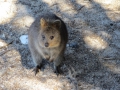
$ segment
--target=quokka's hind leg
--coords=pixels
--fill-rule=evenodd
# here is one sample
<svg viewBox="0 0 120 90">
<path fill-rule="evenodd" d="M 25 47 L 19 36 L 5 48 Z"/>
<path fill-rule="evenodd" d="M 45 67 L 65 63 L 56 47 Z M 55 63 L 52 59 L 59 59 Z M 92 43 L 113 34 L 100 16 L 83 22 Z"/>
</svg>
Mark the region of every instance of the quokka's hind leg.
<svg viewBox="0 0 120 90">
<path fill-rule="evenodd" d="M 54 72 L 58 75 L 62 73 L 62 70 L 60 69 L 61 65 L 61 63 L 64 59 L 64 57 L 62 55 L 60 56 L 55 60 L 54 61 Z"/>
<path fill-rule="evenodd" d="M 33 70 L 35 72 L 35 76 L 39 71 L 40 68 L 41 70 L 41 65 L 37 65 Z"/>
<path fill-rule="evenodd" d="M 43 65 L 42 63 L 42 59 L 41 55 L 40 55 L 37 53 L 32 52 L 32 58 L 35 65 L 35 68 L 32 70 L 35 72 L 35 76 L 39 71 L 39 68 L 40 70 Z"/>
<path fill-rule="evenodd" d="M 54 64 L 54 74 L 55 72 L 58 77 L 58 75 L 63 73 L 61 69 L 59 68 L 62 66 L 58 65 L 60 66 L 55 66 Z"/>
</svg>

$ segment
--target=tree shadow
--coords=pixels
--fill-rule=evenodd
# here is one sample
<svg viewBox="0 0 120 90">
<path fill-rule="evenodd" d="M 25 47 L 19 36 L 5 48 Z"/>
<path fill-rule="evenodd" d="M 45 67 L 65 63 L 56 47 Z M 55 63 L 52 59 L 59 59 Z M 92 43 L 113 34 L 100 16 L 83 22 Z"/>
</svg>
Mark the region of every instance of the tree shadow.
<svg viewBox="0 0 120 90">
<path fill-rule="evenodd" d="M 79 80 L 81 80 L 93 85 L 96 87 L 99 87 L 103 89 L 116 89 L 116 90 L 120 88 L 119 85 L 119 81 L 120 75 L 111 71 L 102 64 L 100 58 L 99 60 L 100 55 L 92 52 L 84 46 L 85 43 L 82 36 L 81 34 L 80 40 L 77 40 L 81 43 L 79 43 L 80 47 L 72 51 L 80 53 L 74 57 L 70 57 L 74 55 L 67 55 L 67 60 L 65 62 L 66 66 L 67 64 L 69 69 L 70 68 L 69 65 L 70 65 L 75 68 L 76 72 L 77 71 L 81 70 L 81 73 L 77 73 L 79 74 L 75 77 Z M 94 1 L 89 2 L 93 7 L 93 11 L 86 10 L 88 9 L 86 7 L 82 8 L 84 9 L 83 11 L 81 7 L 84 6 L 79 4 L 76 1 L 76 0 L 72 1 L 70 1 L 70 3 L 75 11 L 77 11 L 78 12 L 75 16 L 74 14 L 70 16 L 70 15 L 66 14 L 68 13 L 61 10 L 60 11 L 59 5 L 55 6 L 59 9 L 57 9 L 59 14 L 64 18 L 65 17 L 66 19 L 68 15 L 69 16 L 68 19 L 76 17 L 82 18 L 82 19 L 86 24 L 87 22 L 88 27 L 94 28 L 95 27 L 100 26 L 98 27 L 104 26 L 103 31 L 108 32 L 106 33 L 111 34 L 114 30 L 112 29 L 116 26 L 115 23 L 120 21 L 113 22 L 115 21 L 110 20 L 107 15 L 105 10 L 101 7 L 102 6 Z M 103 17 L 99 17 L 99 13 L 97 15 L 97 12 L 100 12 L 102 11 L 102 13 Z M 29 62 L 24 59 L 26 58 L 23 58 L 23 62 L 25 62 L 24 66 L 26 66 L 26 63 Z M 80 17 L 78 16 L 82 13 L 85 18 Z M 103 38 L 108 43 L 110 43 L 110 40 Z M 69 32 L 70 33 L 72 31 L 69 26 L 67 24 L 68 29 L 70 29 Z M 24 54 L 26 57 L 26 54 L 21 53 L 22 57 Z M 46 5 L 47 8 L 50 8 L 48 7 L 50 6 Z M 92 30 L 92 32 L 96 33 L 96 32 Z M 79 55 L 83 56 L 79 58 Z M 95 18 L 91 18 L 93 17 L 93 14 Z M 79 10 L 80 10 L 79 13 L 78 10 Z M 76 38 L 72 39 L 75 40 L 75 39 Z M 21 49 L 20 53 L 22 51 Z M 99 52 L 102 53 L 102 51 Z M 103 21 L 104 18 L 104 23 Z M 75 27 L 74 24 L 73 26 Z M 85 9 L 85 13 L 84 11 Z M 37 13 L 36 11 L 35 13 Z M 109 32 L 108 30 L 109 28 Z M 44 1 L 43 2 L 44 4 Z M 74 35 L 73 36 L 74 38 Z M 82 55 L 83 54 L 85 55 Z"/>
<path fill-rule="evenodd" d="M 75 42 L 79 42 L 80 47 L 76 49 L 70 54 L 66 55 L 67 61 L 65 61 L 65 64 L 69 66 L 67 67 L 70 68 L 69 65 L 70 65 L 75 68 L 76 71 L 81 71 L 77 76 L 78 80 L 82 80 L 90 84 L 96 86 L 94 87 L 99 87 L 103 89 L 103 90 L 105 89 L 120 90 L 119 83 L 120 85 L 119 80 L 120 77 L 119 72 L 117 74 L 108 67 L 103 64 L 106 62 L 107 62 L 104 58 L 103 56 L 101 60 L 100 58 L 104 53 L 105 55 L 104 51 L 110 47 L 110 44 L 114 41 L 107 37 L 107 38 L 103 35 L 99 35 L 99 32 L 103 31 L 104 32 L 112 36 L 115 30 L 115 28 L 119 29 L 119 26 L 117 26 L 118 22 L 120 22 L 119 20 L 117 21 L 113 21 L 107 16 L 106 11 L 100 4 L 92 0 L 88 3 L 91 5 L 92 9 L 90 12 L 86 7 L 80 8 L 83 6 L 79 4 L 78 4 L 76 0 L 68 0 L 65 2 L 70 3 L 74 10 L 78 12 L 78 13 L 70 15 L 66 14 L 68 13 L 61 10 L 58 10 L 63 20 L 67 18 L 68 22 L 71 22 L 74 21 L 72 24 L 73 28 L 71 29 L 69 25 L 67 25 L 69 30 L 69 39 L 73 41 L 77 39 L 75 38 L 77 35 L 81 38 Z M 108 47 L 106 49 L 100 50 L 96 53 L 97 50 L 96 49 L 94 53 L 94 50 L 88 49 L 84 46 L 85 44 L 85 42 L 83 38 L 84 36 L 81 29 L 80 32 L 81 33 L 77 34 L 78 33 L 75 28 L 79 26 L 75 25 L 77 26 L 74 25 L 75 23 L 74 18 L 78 17 L 76 18 L 83 18 L 80 20 L 83 20 L 87 25 L 87 27 L 90 27 L 90 31 L 94 33 L 104 40 L 108 43 Z M 117 64 L 119 61 L 118 59 L 117 62 L 113 59 L 112 61 Z M 101 28 L 97 31 L 92 28 Z M 105 56 L 110 56 L 112 53 L 109 54 Z M 60 9 L 58 4 L 57 8 Z M 72 55 L 72 59 L 70 59 L 71 57 Z M 72 35 L 72 40 L 71 38 Z M 117 67 L 112 67 L 115 68 Z M 100 13 L 101 11 L 101 15 Z M 94 15 L 94 19 L 93 17 Z M 70 23 L 66 23 L 68 24 Z M 107 60 L 109 61 L 111 60 Z M 80 70 L 82 69 L 82 71 Z M 72 31 L 73 30 L 75 31 Z M 73 35 L 74 34 L 76 35 Z M 80 35 L 82 36 L 79 36 Z M 112 65 L 112 62 L 111 63 Z"/>
<path fill-rule="evenodd" d="M 85 22 L 86 27 L 92 28 L 91 29 L 87 31 L 89 31 L 93 32 L 99 36 L 108 43 L 109 46 L 113 41 L 110 39 L 97 34 L 99 33 L 97 31 L 93 29 L 97 27 L 98 31 L 102 31 L 101 30 L 107 33 L 112 36 L 112 34 L 115 30 L 115 28 L 120 29 L 120 28 L 117 23 L 119 23 L 120 21 L 120 20 L 116 21 L 113 21 L 107 16 L 106 11 L 101 5 L 93 0 L 90 0 L 89 3 L 92 7 L 92 10 L 89 9 L 83 5 L 81 5 L 75 0 L 68 0 L 66 1 L 70 3 L 70 6 L 76 11 L 75 15 L 74 13 L 70 15 L 66 12 L 68 11 L 62 11 L 60 8 L 59 4 L 54 5 L 57 7 L 57 10 L 54 10 L 55 8 L 47 4 L 42 0 L 40 5 L 45 8 L 34 10 L 32 15 L 34 18 L 40 14 L 42 12 L 44 12 L 44 10 L 50 10 L 56 13 L 57 14 L 65 21 L 67 20 L 67 22 L 65 22 L 67 26 L 69 34 L 69 42 L 67 43 L 74 42 L 78 42 L 79 46 L 80 47 L 76 48 L 67 47 L 66 56 L 66 61 L 64 61 L 64 62 L 68 69 L 72 66 L 76 71 L 77 73 L 78 74 L 74 77 L 78 80 L 76 81 L 82 81 L 92 85 L 96 87 L 99 87 L 104 90 L 119 90 L 120 88 L 120 74 L 114 72 L 109 69 L 109 67 L 104 66 L 104 63 L 107 61 L 103 58 L 101 59 L 100 57 L 104 51 L 106 49 L 98 51 L 96 50 L 92 50 L 91 52 L 91 49 L 85 47 L 85 42 L 83 38 L 85 34 L 81 33 L 85 31 L 84 30 L 82 26 L 79 26 L 80 23 L 76 24 L 76 21 L 73 19 L 76 18 L 81 20 L 84 22 Z M 21 61 L 22 65 L 28 69 L 30 69 L 34 67 L 29 50 L 27 45 L 22 45 L 18 37 L 20 36 L 19 32 L 13 31 L 14 30 L 9 30 L 10 28 L 6 25 L 8 24 L 3 24 L 5 25 L 0 25 L 0 27 L 6 27 L 7 30 L 8 28 L 9 35 L 13 34 L 11 37 L 14 36 L 13 38 L 8 38 L 6 41 L 5 39 L 6 43 L 8 39 L 11 39 L 13 41 L 12 45 L 18 50 L 21 56 Z M 27 1 L 18 0 L 19 3 L 26 6 L 26 10 L 30 15 L 31 13 L 28 8 L 30 7 L 31 9 L 31 11 L 36 8 L 40 7 L 39 6 L 37 7 L 34 5 L 27 3 L 29 4 L 26 3 Z M 116 63 L 116 60 L 110 60 L 112 61 L 116 64 L 119 63 L 118 65 L 120 65 L 120 63 L 119 59 Z M 69 51 L 70 49 L 71 51 L 71 52 Z M 108 61 L 110 61 L 109 58 Z M 94 14 L 94 19 L 93 17 Z M 120 56 L 120 53 L 118 53 L 119 54 Z M 101 11 L 101 15 L 100 13 Z M 72 27 L 71 25 L 72 23 Z"/>
</svg>

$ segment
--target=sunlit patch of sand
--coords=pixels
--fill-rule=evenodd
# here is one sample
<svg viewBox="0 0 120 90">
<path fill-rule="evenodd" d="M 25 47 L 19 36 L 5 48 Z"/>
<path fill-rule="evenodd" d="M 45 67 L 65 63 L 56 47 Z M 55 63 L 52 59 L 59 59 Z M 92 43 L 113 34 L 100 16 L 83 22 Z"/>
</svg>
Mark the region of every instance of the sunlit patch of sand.
<svg viewBox="0 0 120 90">
<path fill-rule="evenodd" d="M 12 21 L 12 25 L 18 27 L 18 28 L 22 28 L 29 27 L 34 20 L 34 18 L 28 15 L 24 16 L 15 18 L 13 22 Z"/>
<path fill-rule="evenodd" d="M 16 89 L 20 88 L 23 89 L 36 90 L 40 89 L 38 90 L 65 90 L 64 86 L 63 85 L 60 81 L 56 81 L 56 79 L 50 78 L 52 79 L 48 79 L 44 82 L 42 82 L 38 79 L 40 78 L 36 79 L 33 77 L 21 77 L 14 75 L 16 76 L 14 76 L 4 83 L 8 88 L 13 88 L 14 87 Z"/>
<path fill-rule="evenodd" d="M 0 55 L 0 78 L 1 76 L 0 83 L 0 90 L 5 89 L 11 90 L 15 89 L 15 90 L 19 89 L 24 90 L 73 90 L 71 89 L 76 87 L 74 85 L 73 83 L 69 83 L 68 79 L 65 77 L 61 76 L 57 76 L 53 73 L 50 72 L 50 70 L 45 70 L 44 72 L 40 71 L 35 77 L 34 72 L 31 71 L 33 70 L 27 69 L 26 68 L 22 66 L 21 62 L 21 58 L 20 54 L 17 50 L 13 49 L 12 50 L 5 53 L 2 57 Z M 76 89 L 72 89 L 74 90 Z"/>
<path fill-rule="evenodd" d="M 107 48 L 108 45 L 107 42 L 98 35 L 89 31 L 86 35 L 85 33 L 84 40 L 88 48 L 94 49 L 97 50 L 102 50 L 106 48 Z"/>
<path fill-rule="evenodd" d="M 115 58 L 105 58 L 105 61 L 101 63 L 105 66 L 103 67 L 106 67 L 109 71 L 120 74 L 120 67 L 116 62 Z M 119 60 L 118 59 L 118 61 L 119 61 Z"/>
<path fill-rule="evenodd" d="M 93 0 L 96 2 L 100 4 L 104 9 L 108 9 L 113 10 L 111 11 L 118 10 L 119 12 L 120 8 L 120 0 Z"/>
<path fill-rule="evenodd" d="M 15 0 L 13 3 L 12 1 L 6 2 L 0 1 L 0 24 L 2 24 L 9 23 L 16 14 L 17 10 L 16 9 Z"/>
<path fill-rule="evenodd" d="M 4 40 L 0 39 L 0 48 L 7 46 L 7 44 Z"/>
</svg>

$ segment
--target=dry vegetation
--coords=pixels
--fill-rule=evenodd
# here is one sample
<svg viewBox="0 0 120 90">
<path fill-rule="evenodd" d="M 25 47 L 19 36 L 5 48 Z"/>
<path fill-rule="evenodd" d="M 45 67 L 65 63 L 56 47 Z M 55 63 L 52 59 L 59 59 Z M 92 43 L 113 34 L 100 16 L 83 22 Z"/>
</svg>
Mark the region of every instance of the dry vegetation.
<svg viewBox="0 0 120 90">
<path fill-rule="evenodd" d="M 0 90 L 120 90 L 120 31 L 120 0 L 0 0 L 0 78 Z M 31 58 L 31 56 L 27 45 L 23 45 L 20 41 L 19 36 L 26 34 L 29 27 L 34 20 L 38 15 L 45 11 L 49 11 L 53 12 L 58 16 L 65 22 L 68 29 L 69 35 L 69 40 L 65 54 L 66 59 L 63 63 L 61 68 L 64 73 L 57 77 L 53 72 L 51 67 L 49 63 L 46 63 L 44 71 L 40 71 L 36 77 L 32 71 L 34 65 Z"/>
</svg>

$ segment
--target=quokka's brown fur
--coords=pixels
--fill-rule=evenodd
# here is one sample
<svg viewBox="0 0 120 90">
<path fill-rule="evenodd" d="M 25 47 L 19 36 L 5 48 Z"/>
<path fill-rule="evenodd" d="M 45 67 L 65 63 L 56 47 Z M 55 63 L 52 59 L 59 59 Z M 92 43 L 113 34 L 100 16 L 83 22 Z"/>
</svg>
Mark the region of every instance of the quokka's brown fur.
<svg viewBox="0 0 120 90">
<path fill-rule="evenodd" d="M 33 61 L 34 61 L 36 68 L 35 66 L 34 72 L 35 70 L 35 76 L 41 67 L 42 65 L 42 60 L 45 59 L 50 61 L 54 63 L 54 70 L 56 73 L 60 73 L 59 72 L 58 68 L 61 63 L 64 59 L 64 53 L 66 46 L 66 44 L 68 40 L 68 33 L 64 22 L 54 14 L 49 12 L 47 12 L 40 15 L 40 16 L 36 18 L 36 19 L 32 24 L 29 29 L 28 36 L 29 47 L 32 57 Z"/>
</svg>

